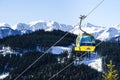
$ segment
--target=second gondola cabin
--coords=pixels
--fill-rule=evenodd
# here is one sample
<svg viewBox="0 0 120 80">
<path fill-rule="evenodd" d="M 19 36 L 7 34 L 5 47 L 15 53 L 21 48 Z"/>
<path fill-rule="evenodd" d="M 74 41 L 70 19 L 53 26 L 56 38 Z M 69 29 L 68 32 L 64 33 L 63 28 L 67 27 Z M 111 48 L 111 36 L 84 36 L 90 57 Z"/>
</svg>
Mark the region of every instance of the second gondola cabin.
<svg viewBox="0 0 120 80">
<path fill-rule="evenodd" d="M 84 52 L 94 52 L 96 46 L 95 45 L 95 39 L 93 35 L 87 33 L 83 33 L 83 34 L 80 35 L 80 33 L 76 39 L 76 45 L 74 49 L 75 51 Z"/>
</svg>

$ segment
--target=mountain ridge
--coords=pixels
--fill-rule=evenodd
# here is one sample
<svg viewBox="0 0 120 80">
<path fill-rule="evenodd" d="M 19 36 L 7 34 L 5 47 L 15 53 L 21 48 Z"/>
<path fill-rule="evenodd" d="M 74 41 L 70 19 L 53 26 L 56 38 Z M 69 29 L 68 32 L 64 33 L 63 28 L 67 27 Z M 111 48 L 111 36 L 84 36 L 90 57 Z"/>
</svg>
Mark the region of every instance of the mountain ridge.
<svg viewBox="0 0 120 80">
<path fill-rule="evenodd" d="M 18 31 L 17 32 L 16 34 L 22 35 L 23 34 L 36 31 L 37 30 L 43 30 L 48 31 L 59 30 L 72 33 L 79 35 L 78 34 L 82 33 L 79 29 L 79 25 L 75 26 L 68 25 L 59 23 L 55 21 L 47 21 L 37 20 L 39 21 L 35 21 L 28 23 L 19 23 L 13 26 L 11 26 L 8 24 L 4 23 L 0 23 L 0 31 L 1 35 L 0 33 L 0 38 L 3 38 L 10 35 L 15 35 L 14 32 L 14 31 Z M 82 29 L 89 33 L 94 35 L 95 38 L 103 41 L 110 40 L 110 39 L 119 35 L 120 35 L 120 29 L 119 25 L 118 25 L 111 27 L 107 27 L 97 26 L 90 23 L 85 24 L 87 25 L 82 25 Z M 4 36 L 5 33 L 2 33 L 6 31 L 4 30 L 7 28 L 9 27 L 9 29 L 11 29 L 6 32 L 7 34 Z M 13 31 L 13 34 L 9 34 L 7 33 L 11 33 L 9 32 Z M 2 32 L 1 31 L 2 29 Z"/>
</svg>

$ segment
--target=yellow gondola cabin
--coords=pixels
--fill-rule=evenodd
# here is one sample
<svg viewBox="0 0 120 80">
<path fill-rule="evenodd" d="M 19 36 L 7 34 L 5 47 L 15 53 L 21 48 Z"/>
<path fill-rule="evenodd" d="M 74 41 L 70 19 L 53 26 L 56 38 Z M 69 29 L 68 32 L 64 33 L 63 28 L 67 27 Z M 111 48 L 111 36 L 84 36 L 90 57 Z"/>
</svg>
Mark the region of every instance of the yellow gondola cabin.
<svg viewBox="0 0 120 80">
<path fill-rule="evenodd" d="M 86 33 L 81 34 L 83 35 L 78 35 L 78 37 L 76 39 L 76 45 L 74 49 L 75 51 L 86 52 L 94 52 L 96 46 L 95 45 L 95 39 L 93 35 Z"/>
</svg>

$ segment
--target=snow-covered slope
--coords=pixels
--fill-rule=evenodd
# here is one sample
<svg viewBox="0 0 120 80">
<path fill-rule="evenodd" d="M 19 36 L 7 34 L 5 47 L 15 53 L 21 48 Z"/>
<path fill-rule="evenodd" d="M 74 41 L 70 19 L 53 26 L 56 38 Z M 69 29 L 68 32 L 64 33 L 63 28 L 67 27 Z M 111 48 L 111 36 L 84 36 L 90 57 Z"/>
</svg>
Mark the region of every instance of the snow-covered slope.
<svg viewBox="0 0 120 80">
<path fill-rule="evenodd" d="M 116 37 L 116 36 L 120 35 L 120 30 L 119 30 L 115 28 L 112 27 L 110 28 L 105 29 L 102 33 L 98 35 L 97 39 L 102 40 L 108 40 L 112 38 L 112 37 Z"/>
<path fill-rule="evenodd" d="M 93 34 L 95 38 L 103 41 L 104 40 L 105 41 L 117 36 L 120 35 L 120 27 L 118 28 L 117 26 L 111 27 L 106 27 L 96 26 L 92 25 L 94 26 L 88 25 L 87 26 L 88 29 L 90 28 L 92 30 L 90 30 L 92 34 L 93 32 Z M 86 29 L 88 32 L 89 30 Z M 90 24 L 90 23 L 89 22 L 89 24 Z M 89 27 L 89 26 L 90 26 L 91 27 Z"/>
<path fill-rule="evenodd" d="M 59 22 L 51 21 L 47 21 L 37 20 L 39 21 L 34 21 L 27 24 L 25 23 L 19 23 L 13 26 L 11 26 L 8 24 L 4 23 L 0 23 L 0 38 L 6 37 L 7 36 L 17 34 L 14 32 L 13 34 L 13 30 L 16 31 L 17 31 L 18 35 L 19 34 L 23 34 L 35 31 L 41 29 L 46 31 L 59 30 L 70 32 L 76 34 L 78 34 L 83 33 L 79 30 L 79 26 L 74 26 L 63 24 L 57 23 Z M 116 36 L 120 35 L 120 25 L 116 25 L 112 27 L 103 27 L 94 25 L 90 23 L 86 23 L 88 24 L 82 26 L 82 29 L 89 33 L 93 34 L 96 39 L 103 40 L 108 40 L 112 38 L 112 37 L 116 37 Z M 9 31 L 6 31 L 6 27 L 7 29 Z M 13 28 L 15 29 L 11 29 L 12 28 Z M 19 33 L 18 32 L 19 30 Z"/>
<path fill-rule="evenodd" d="M 31 28 L 29 27 L 30 26 L 24 23 L 19 23 L 15 25 L 14 24 L 14 28 L 16 28 L 18 30 L 31 30 Z"/>
<path fill-rule="evenodd" d="M 103 68 L 102 70 L 102 57 L 101 59 L 97 53 L 91 53 L 90 56 L 90 58 L 85 57 L 82 61 L 78 61 L 76 62 L 75 60 L 75 65 L 77 62 L 77 65 L 83 64 L 87 65 L 96 70 L 100 72 L 102 72 Z"/>
<path fill-rule="evenodd" d="M 2 80 L 8 76 L 9 76 L 9 73 L 2 73 L 4 74 L 0 74 L 0 80 Z"/>
<path fill-rule="evenodd" d="M 74 61 L 75 65 L 78 65 L 83 64 L 87 65 L 96 70 L 100 72 L 102 72 L 102 57 L 101 59 L 97 53 L 91 53 L 89 58 L 85 57 L 84 57 L 82 61 Z M 60 54 L 66 52 L 70 53 L 68 52 L 72 50 L 71 46 L 73 45 L 70 46 L 68 47 L 56 46 L 52 47 L 50 51 L 48 51 L 54 54 Z"/>
<path fill-rule="evenodd" d="M 21 32 L 20 31 L 11 29 L 9 24 L 4 23 L 0 23 L 0 38 L 4 38 L 4 37 L 12 35 L 21 34 Z"/>
<path fill-rule="evenodd" d="M 45 30 L 47 27 L 46 22 L 40 20 L 38 21 L 31 22 L 28 24 L 32 31 L 35 31 L 41 29 Z"/>
<path fill-rule="evenodd" d="M 31 31 L 35 31 L 41 29 L 42 29 L 46 31 L 58 30 L 67 31 L 71 30 L 73 27 L 69 25 L 61 24 L 60 24 L 57 22 L 53 21 L 49 21 L 47 22 L 39 20 L 39 21 L 30 22 L 28 25 L 29 25 L 29 27 L 33 30 Z"/>
<path fill-rule="evenodd" d="M 82 29 L 89 33 L 93 34 L 95 38 L 100 40 L 105 41 L 117 36 L 120 35 L 120 27 L 118 25 L 113 27 L 106 27 L 96 26 L 92 24 L 88 23 L 87 24 L 87 25 L 82 27 Z M 78 28 L 78 26 L 77 26 L 75 31 L 73 33 L 77 34 L 80 33 L 81 33 Z"/>
<path fill-rule="evenodd" d="M 10 27 L 10 25 L 6 23 L 0 23 L 0 27 Z"/>
<path fill-rule="evenodd" d="M 71 51 L 71 47 L 67 47 L 59 46 L 56 46 L 52 47 L 50 51 L 48 51 L 54 54 L 61 54 L 62 53 Z"/>
</svg>

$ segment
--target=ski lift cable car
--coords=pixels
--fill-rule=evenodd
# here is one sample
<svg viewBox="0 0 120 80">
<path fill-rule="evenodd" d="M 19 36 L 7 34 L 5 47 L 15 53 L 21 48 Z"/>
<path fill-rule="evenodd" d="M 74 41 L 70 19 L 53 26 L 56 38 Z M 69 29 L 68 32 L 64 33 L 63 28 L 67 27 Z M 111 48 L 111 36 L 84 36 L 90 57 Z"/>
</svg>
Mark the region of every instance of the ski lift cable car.
<svg viewBox="0 0 120 80">
<path fill-rule="evenodd" d="M 81 15 L 80 19 L 80 23 L 79 28 L 83 33 L 78 35 L 76 39 L 76 44 L 74 50 L 78 52 L 94 52 L 95 48 L 96 48 L 95 43 L 95 39 L 93 35 L 86 32 L 87 31 L 82 30 L 81 26 L 82 20 L 86 18 L 86 16 L 82 15 Z"/>
</svg>

